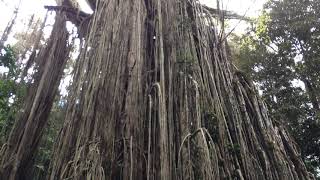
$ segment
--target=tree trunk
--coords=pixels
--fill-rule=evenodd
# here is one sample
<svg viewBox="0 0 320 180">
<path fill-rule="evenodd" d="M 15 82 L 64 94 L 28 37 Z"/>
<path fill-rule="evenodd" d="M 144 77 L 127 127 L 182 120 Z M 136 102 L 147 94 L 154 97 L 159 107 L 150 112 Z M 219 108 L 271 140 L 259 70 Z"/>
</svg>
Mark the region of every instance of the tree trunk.
<svg viewBox="0 0 320 180">
<path fill-rule="evenodd" d="M 0 179 L 12 180 L 19 179 L 28 179 L 29 171 L 33 165 L 33 156 L 35 152 L 46 124 L 60 81 L 70 49 L 71 48 L 67 45 L 68 37 L 68 33 L 66 27 L 66 21 L 63 14 L 58 13 L 55 22 L 51 36 L 47 44 L 47 47 L 42 50 L 36 58 L 40 60 L 38 66 L 38 71 L 35 75 L 34 82 L 28 90 L 27 97 L 19 115 L 17 117 L 16 121 L 6 144 L 2 150 L 4 153 L 0 155 Z"/>
<path fill-rule="evenodd" d="M 0 49 L 1 51 L 4 47 L 5 42 L 7 41 L 9 36 L 11 33 L 13 27 L 15 23 L 18 13 L 19 8 L 16 8 L 13 15 L 12 19 L 8 23 L 6 27 L 1 36 L 0 41 Z"/>
<path fill-rule="evenodd" d="M 82 51 L 78 60 L 64 126 L 56 144 L 48 178 L 52 180 L 68 178 L 75 179 L 159 179 L 164 180 L 187 179 L 252 179 L 271 180 L 312 179 L 305 167 L 292 140 L 282 127 L 276 127 L 269 118 L 265 106 L 258 96 L 251 82 L 236 71 L 227 57 L 224 44 L 219 42 L 214 24 L 207 11 L 194 1 L 164 0 L 145 0 L 126 1 L 110 0 L 108 1 L 97 1 L 97 8 L 91 22 L 91 29 L 86 39 L 86 46 Z"/>
<path fill-rule="evenodd" d="M 43 31 L 45 27 L 47 21 L 48 15 L 48 11 L 41 25 L 39 30 L 36 28 L 35 27 L 34 33 L 30 34 L 34 36 L 34 42 L 31 53 L 21 74 L 21 78 L 22 80 L 27 76 L 28 72 L 28 71 L 33 64 L 34 63 L 37 52 L 38 49 L 39 51 L 40 41 L 41 43 L 41 38 L 43 38 Z M 30 49 L 31 51 L 31 48 L 26 48 L 22 54 L 21 57 L 21 61 L 25 59 L 25 56 Z"/>
</svg>

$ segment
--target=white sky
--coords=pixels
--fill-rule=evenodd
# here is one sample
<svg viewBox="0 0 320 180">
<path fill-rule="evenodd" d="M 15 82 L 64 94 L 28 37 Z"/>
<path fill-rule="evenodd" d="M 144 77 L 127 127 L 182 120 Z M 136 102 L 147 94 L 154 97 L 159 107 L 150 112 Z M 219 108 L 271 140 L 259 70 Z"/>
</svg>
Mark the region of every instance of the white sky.
<svg viewBox="0 0 320 180">
<path fill-rule="evenodd" d="M 32 14 L 37 14 L 40 18 L 40 16 L 45 14 L 46 10 L 44 9 L 44 5 L 54 5 L 56 1 L 52 0 L 21 0 L 21 7 L 19 13 L 20 20 L 30 18 Z M 0 30 L 3 31 L 13 14 L 14 9 L 18 6 L 19 2 L 19 0 L 0 0 L 0 15 L 1 19 L 0 24 Z M 21 21 L 18 21 L 17 24 L 21 23 Z"/>
<path fill-rule="evenodd" d="M 251 17 L 255 17 L 259 15 L 259 11 L 262 9 L 263 5 L 266 1 L 267 0 L 220 0 L 224 9 L 238 13 L 239 15 L 243 15 L 246 13 L 246 15 Z M 211 7 L 216 7 L 216 0 L 200 0 L 201 3 Z"/>
</svg>

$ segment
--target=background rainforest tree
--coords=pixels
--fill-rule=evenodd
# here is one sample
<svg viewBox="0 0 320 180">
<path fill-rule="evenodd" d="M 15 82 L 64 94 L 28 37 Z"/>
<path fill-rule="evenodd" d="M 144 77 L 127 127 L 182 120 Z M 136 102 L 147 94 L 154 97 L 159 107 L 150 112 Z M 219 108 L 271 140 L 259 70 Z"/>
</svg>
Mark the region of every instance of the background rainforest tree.
<svg viewBox="0 0 320 180">
<path fill-rule="evenodd" d="M 320 75 L 319 77 L 320 59 L 320 18 L 319 14 L 320 6 L 320 1 L 315 1 L 285 0 L 283 1 L 270 1 L 266 4 L 264 13 L 258 18 L 253 30 L 245 36 L 235 38 L 236 43 L 242 43 L 240 48 L 236 49 L 237 65 L 249 75 L 257 83 L 274 121 L 281 121 L 290 131 L 301 149 L 301 153 L 310 171 L 312 171 L 317 175 L 316 169 L 320 168 L 320 138 L 319 89 Z"/>
</svg>

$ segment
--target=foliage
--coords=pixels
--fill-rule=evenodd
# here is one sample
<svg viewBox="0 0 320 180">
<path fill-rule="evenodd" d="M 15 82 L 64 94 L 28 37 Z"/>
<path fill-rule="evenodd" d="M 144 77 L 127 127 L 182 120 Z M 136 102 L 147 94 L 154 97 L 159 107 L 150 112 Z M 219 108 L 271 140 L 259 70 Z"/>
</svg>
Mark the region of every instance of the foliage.
<svg viewBox="0 0 320 180">
<path fill-rule="evenodd" d="M 15 55 L 14 51 L 9 44 L 8 46 L 4 47 L 3 52 L 0 53 L 0 66 L 2 66 L 9 69 L 9 72 L 7 73 L 7 77 L 10 78 L 14 77 L 17 73 L 16 71 L 17 69 L 15 62 Z"/>
<path fill-rule="evenodd" d="M 320 168 L 320 127 L 319 123 L 320 77 L 319 70 L 320 66 L 320 23 L 318 13 L 320 9 L 320 2 L 309 0 L 304 1 L 296 0 L 282 0 L 284 1 L 271 0 L 265 6 L 264 12 L 256 21 L 255 26 L 242 37 L 236 36 L 233 37 L 233 48 L 237 66 L 251 77 L 259 87 L 263 97 L 275 122 L 277 123 L 286 124 L 300 147 L 302 156 L 307 164 L 310 171 L 315 173 L 315 168 Z M 236 49 L 234 44 L 240 43 L 240 47 Z"/>
<path fill-rule="evenodd" d="M 19 71 L 17 66 L 15 62 L 16 58 L 15 52 L 11 46 L 6 46 L 3 50 L 0 55 L 0 66 L 3 68 L 3 72 L 1 72 L 0 83 L 0 128 L 1 138 L 0 143 L 2 144 L 9 134 L 10 130 L 13 125 L 15 116 L 18 110 L 17 105 L 19 100 L 24 96 L 25 86 L 17 82 Z M 7 69 L 7 71 L 4 70 Z"/>
</svg>

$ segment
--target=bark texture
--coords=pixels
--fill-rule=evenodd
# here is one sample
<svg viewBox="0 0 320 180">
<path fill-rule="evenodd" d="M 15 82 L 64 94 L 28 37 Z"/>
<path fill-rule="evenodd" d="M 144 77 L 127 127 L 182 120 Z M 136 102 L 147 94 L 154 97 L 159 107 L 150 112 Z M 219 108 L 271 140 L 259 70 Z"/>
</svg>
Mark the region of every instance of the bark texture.
<svg viewBox="0 0 320 180">
<path fill-rule="evenodd" d="M 86 38 L 85 46 L 82 50 L 77 63 L 64 126 L 56 145 L 48 179 L 132 179 L 163 180 L 190 179 L 217 179 L 295 180 L 312 179 L 306 169 L 292 140 L 284 129 L 273 124 L 263 103 L 259 98 L 251 82 L 233 67 L 226 53 L 224 42 L 219 41 L 215 25 L 208 11 L 200 6 L 196 1 L 170 0 L 98 0 L 90 5 L 96 8 L 90 24 L 90 30 Z"/>
<path fill-rule="evenodd" d="M 1 150 L 0 161 L 0 179 L 6 180 L 25 179 L 30 179 L 29 175 L 33 165 L 33 156 L 40 140 L 48 118 L 49 113 L 51 109 L 63 71 L 68 55 L 70 48 L 67 44 L 68 38 L 68 33 L 66 29 L 66 20 L 62 14 L 58 13 L 55 22 L 51 36 L 45 48 L 40 51 L 36 58 L 38 68 L 34 78 L 34 83 L 29 87 L 25 101 L 20 113 L 17 118 L 8 140 Z"/>
</svg>

